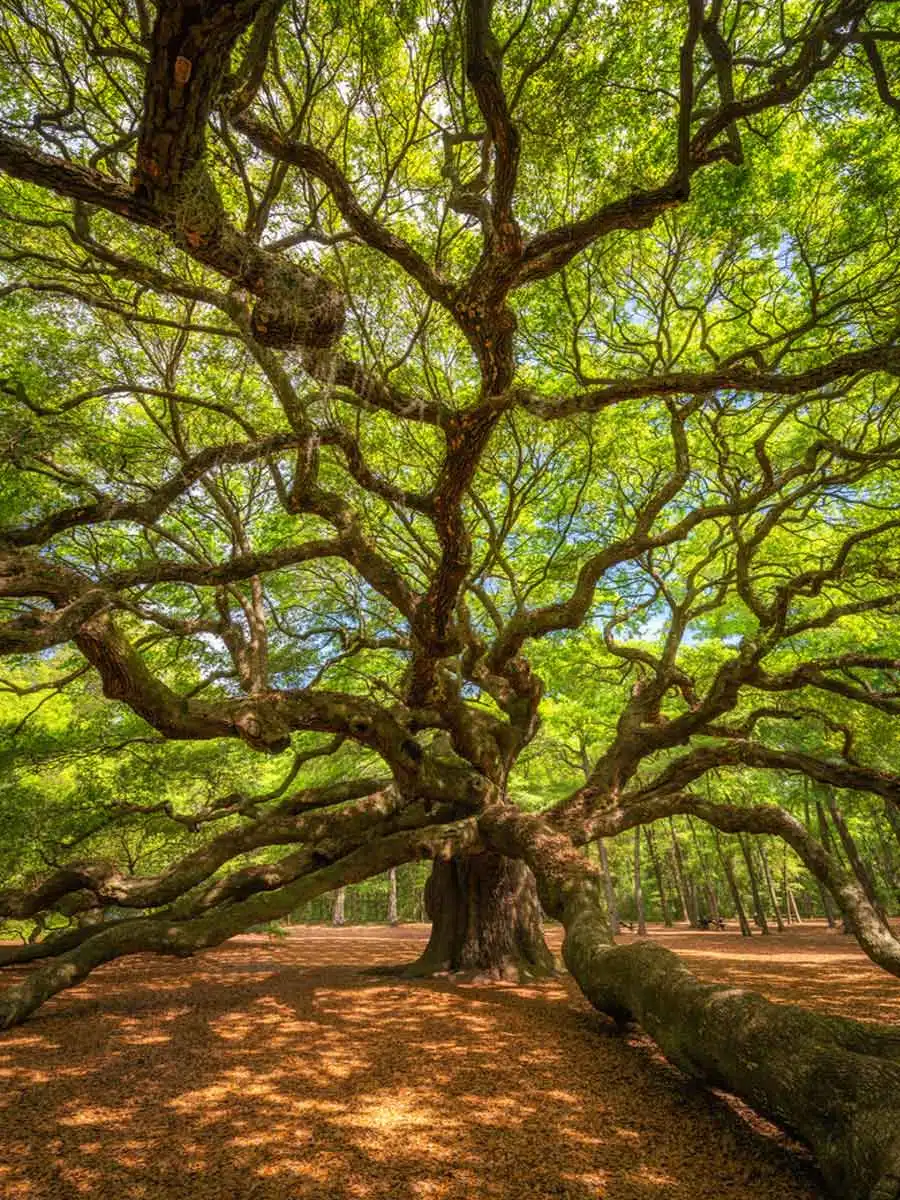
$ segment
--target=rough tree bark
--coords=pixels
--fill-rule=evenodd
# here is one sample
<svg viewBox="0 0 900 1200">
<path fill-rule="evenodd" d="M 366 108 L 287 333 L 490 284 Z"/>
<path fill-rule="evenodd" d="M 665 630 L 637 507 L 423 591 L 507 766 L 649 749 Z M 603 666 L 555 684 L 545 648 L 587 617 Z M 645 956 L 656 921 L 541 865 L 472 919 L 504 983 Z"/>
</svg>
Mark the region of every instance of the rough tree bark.
<svg viewBox="0 0 900 1200">
<path fill-rule="evenodd" d="M 563 958 L 577 981 L 594 1006 L 620 1020 L 636 1019 L 668 1056 L 685 1073 L 735 1093 L 810 1143 L 829 1186 L 843 1200 L 898 1200 L 900 1196 L 900 1038 L 790 1006 L 772 1003 L 741 989 L 701 983 L 666 948 L 646 942 L 614 949 L 607 947 L 607 933 L 587 896 L 570 900 L 563 920 L 567 930 Z"/>
<path fill-rule="evenodd" d="M 554 958 L 543 937 L 540 905 L 532 873 L 522 862 L 491 852 L 434 860 L 425 895 L 426 910 L 432 922 L 431 938 L 421 957 L 407 969 L 407 974 L 418 977 L 444 971 L 473 971 L 500 979 L 531 979 L 549 976 L 555 972 Z"/>
<path fill-rule="evenodd" d="M 831 1191 L 842 1200 L 900 1200 L 900 1033 L 769 1001 L 731 985 L 704 984 L 695 978 L 672 952 L 651 941 L 614 947 L 604 907 L 602 878 L 564 836 L 551 833 L 530 815 L 508 812 L 481 822 L 490 841 L 511 852 L 517 846 L 533 870 L 544 910 L 564 925 L 563 959 L 582 990 L 595 1007 L 620 1022 L 638 1021 L 673 1063 L 690 1076 L 732 1092 L 803 1139 L 811 1147 Z"/>
</svg>

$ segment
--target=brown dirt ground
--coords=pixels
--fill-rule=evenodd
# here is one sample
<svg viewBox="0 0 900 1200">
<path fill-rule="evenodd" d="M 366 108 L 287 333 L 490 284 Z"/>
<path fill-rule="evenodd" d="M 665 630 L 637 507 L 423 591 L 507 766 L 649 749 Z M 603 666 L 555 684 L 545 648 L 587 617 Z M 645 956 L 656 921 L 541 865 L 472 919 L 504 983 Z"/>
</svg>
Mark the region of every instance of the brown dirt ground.
<svg viewBox="0 0 900 1200">
<path fill-rule="evenodd" d="M 457 984 L 445 979 L 412 983 L 365 975 L 362 966 L 408 961 L 422 949 L 425 926 L 301 929 L 284 941 L 250 934 L 188 962 L 140 956 L 101 968 L 77 989 L 56 998 L 26 1024 L 0 1038 L 0 1198 L 8 1200 L 513 1200 L 821 1200 L 817 1174 L 796 1146 L 745 1109 L 686 1082 L 642 1036 L 616 1036 L 566 978 L 539 986 Z M 815 924 L 789 934 L 748 940 L 731 933 L 650 930 L 684 955 L 699 975 L 755 987 L 777 1000 L 797 1000 L 831 1011 L 894 1022 L 900 1019 L 900 984 L 868 962 L 850 941 Z"/>
</svg>

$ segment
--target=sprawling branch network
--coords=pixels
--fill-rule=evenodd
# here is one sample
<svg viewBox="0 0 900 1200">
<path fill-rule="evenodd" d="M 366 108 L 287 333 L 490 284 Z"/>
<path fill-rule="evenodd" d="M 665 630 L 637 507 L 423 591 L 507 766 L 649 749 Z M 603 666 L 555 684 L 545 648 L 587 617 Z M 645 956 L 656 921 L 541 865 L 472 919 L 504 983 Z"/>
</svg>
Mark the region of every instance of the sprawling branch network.
<svg viewBox="0 0 900 1200">
<path fill-rule="evenodd" d="M 835 0 L 766 13 L 718 1 L 688 0 L 677 41 L 661 41 L 645 92 L 653 119 L 635 120 L 630 38 L 607 39 L 607 24 L 639 18 L 581 4 L 520 18 L 489 0 L 467 0 L 450 24 L 430 9 L 415 21 L 358 11 L 336 28 L 302 5 L 163 1 L 151 22 L 141 5 L 99 55 L 77 19 L 58 34 L 13 2 L 3 69 L 20 72 L 21 101 L 0 113 L 3 296 L 36 331 L 55 329 L 43 356 L 9 355 L 0 380 L 9 493 L 0 530 L 0 652 L 20 664 L 67 654 L 52 682 L 10 682 L 19 703 L 81 689 L 116 703 L 139 740 L 148 726 L 167 742 L 227 741 L 296 760 L 275 790 L 233 792 L 186 810 L 169 802 L 112 805 L 90 835 L 99 840 L 125 816 L 166 822 L 183 840 L 164 869 L 142 874 L 87 856 L 0 891 L 0 918 L 129 909 L 129 916 L 66 929 L 4 957 L 50 961 L 0 999 L 0 1025 L 10 1025 L 106 960 L 138 950 L 187 955 L 319 893 L 417 858 L 490 851 L 526 861 L 548 912 L 566 923 L 568 965 L 600 1007 L 638 1016 L 682 1064 L 728 1082 L 802 1131 L 846 1195 L 895 1198 L 898 1157 L 881 1145 L 883 1110 L 842 1129 L 850 1168 L 772 1066 L 757 1078 L 728 1068 L 717 1040 L 731 1019 L 695 981 L 687 990 L 709 1052 L 673 1034 L 658 997 L 688 986 L 665 952 L 637 952 L 643 976 L 664 979 L 653 999 L 625 950 L 610 951 L 597 870 L 579 851 L 586 843 L 675 814 L 690 814 L 719 830 L 780 836 L 833 896 L 872 959 L 900 975 L 900 944 L 853 874 L 787 807 L 713 798 L 708 783 L 733 770 L 793 776 L 900 804 L 900 775 L 859 737 L 862 716 L 898 714 L 896 463 L 900 440 L 895 203 L 883 186 L 858 230 L 839 225 L 827 170 L 835 93 L 846 87 L 867 121 L 896 120 L 889 68 L 897 39 L 886 4 Z M 606 743 L 582 748 L 583 780 L 538 814 L 511 805 L 521 752 L 539 745 L 545 664 L 560 640 L 598 633 L 603 662 L 591 684 L 614 711 Z M 896 1074 L 895 1053 L 837 1026 L 815 1033 L 845 1055 L 834 1085 L 858 1103 L 854 1065 Z M 782 182 L 790 137 L 801 139 L 819 195 L 793 196 L 796 219 L 759 212 Z M 579 44 L 603 45 L 604 68 L 571 77 L 573 113 L 547 113 Z M 731 224 L 715 217 L 717 189 L 736 198 Z M 382 58 L 373 64 L 365 24 L 378 21 Z M 287 857 L 247 864 L 246 854 L 289 846 Z M 313 752 L 296 749 L 302 734 L 327 735 Z"/>
</svg>

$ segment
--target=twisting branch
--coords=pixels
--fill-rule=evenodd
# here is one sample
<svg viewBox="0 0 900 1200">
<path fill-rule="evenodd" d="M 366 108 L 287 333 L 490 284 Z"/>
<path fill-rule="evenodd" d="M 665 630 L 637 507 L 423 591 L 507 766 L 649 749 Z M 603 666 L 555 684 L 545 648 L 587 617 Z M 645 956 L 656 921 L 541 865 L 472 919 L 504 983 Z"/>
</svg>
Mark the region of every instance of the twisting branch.
<svg viewBox="0 0 900 1200">
<path fill-rule="evenodd" d="M 652 397 L 687 396 L 702 398 L 723 390 L 791 396 L 812 393 L 842 379 L 850 379 L 864 372 L 882 372 L 896 376 L 900 373 L 900 346 L 891 343 L 860 350 L 847 351 L 822 364 L 792 373 L 754 369 L 738 364 L 707 372 L 671 373 L 621 380 L 606 387 L 559 398 L 544 398 L 527 391 L 516 392 L 515 401 L 527 410 L 545 419 L 557 419 L 582 412 L 598 412 L 625 401 Z"/>
<path fill-rule="evenodd" d="M 314 145 L 282 136 L 279 132 L 245 113 L 235 114 L 229 108 L 228 115 L 232 124 L 258 149 L 263 150 L 277 160 L 294 166 L 325 184 L 350 228 L 367 244 L 401 266 L 420 286 L 426 295 L 448 309 L 452 308 L 453 293 L 451 288 L 413 246 L 380 223 L 365 210 L 336 162 Z"/>
<path fill-rule="evenodd" d="M 493 0 L 465 0 L 466 74 L 474 92 L 487 129 L 485 148 L 493 151 L 494 168 L 491 190 L 491 217 L 489 227 L 485 230 L 489 256 L 495 254 L 507 261 L 517 261 L 521 254 L 522 246 L 521 232 L 512 211 L 512 202 L 517 179 L 520 150 L 520 134 L 513 121 L 502 82 L 502 51 L 491 27 Z"/>
</svg>

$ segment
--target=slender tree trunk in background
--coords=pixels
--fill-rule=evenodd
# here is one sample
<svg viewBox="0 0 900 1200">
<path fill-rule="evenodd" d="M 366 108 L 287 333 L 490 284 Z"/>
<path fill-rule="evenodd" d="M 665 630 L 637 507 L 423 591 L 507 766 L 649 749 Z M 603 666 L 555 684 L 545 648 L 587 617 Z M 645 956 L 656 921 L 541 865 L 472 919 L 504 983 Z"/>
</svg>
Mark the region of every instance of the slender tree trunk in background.
<svg viewBox="0 0 900 1200">
<path fill-rule="evenodd" d="M 763 935 L 768 935 L 770 932 L 763 905 L 752 855 L 752 846 L 748 839 L 748 835 L 738 835 L 738 841 L 746 864 L 755 914 L 756 922 Z"/>
<path fill-rule="evenodd" d="M 691 928 L 697 928 L 696 913 L 692 911 L 685 882 L 684 866 L 679 841 L 673 820 L 670 816 L 669 823 L 672 846 L 673 861 L 677 888 L 685 916 Z"/>
<path fill-rule="evenodd" d="M 535 870 L 545 910 L 564 925 L 563 957 L 574 978 L 593 1005 L 620 1022 L 637 1021 L 674 1064 L 691 1077 L 733 1093 L 807 1142 L 834 1196 L 844 1200 L 900 1200 L 900 1038 L 894 1031 L 771 1002 L 735 986 L 701 983 L 669 949 L 650 939 L 615 947 L 605 916 L 601 875 L 561 838 L 515 811 L 484 822 L 488 836 L 524 853 Z"/>
<path fill-rule="evenodd" d="M 895 908 L 900 910 L 900 860 L 898 860 L 898 846 L 885 832 L 883 827 L 879 822 L 878 831 L 887 882 L 894 899 Z M 891 821 L 893 814 L 893 807 L 889 800 L 884 800 L 884 806 L 889 828 L 893 829 Z M 900 843 L 900 833 L 898 833 L 898 843 Z M 900 822 L 900 814 L 897 821 Z"/>
<path fill-rule="evenodd" d="M 820 800 L 816 798 L 815 802 L 820 839 L 826 850 L 840 861 L 841 857 L 833 839 L 825 812 Z M 846 915 L 842 913 L 841 926 L 841 932 L 849 935 L 852 931 Z"/>
<path fill-rule="evenodd" d="M 683 886 L 683 880 L 679 880 L 673 851 L 670 845 L 666 852 L 671 872 L 671 876 L 675 883 L 675 891 L 677 899 L 676 920 L 683 920 L 689 923 L 689 917 L 687 899 L 682 890 Z"/>
<path fill-rule="evenodd" d="M 638 935 L 643 936 L 647 935 L 641 876 L 640 835 L 640 826 L 636 826 L 634 833 L 634 896 L 637 918 Z"/>
<path fill-rule="evenodd" d="M 861 846 L 863 861 L 869 865 L 869 870 L 877 896 L 889 898 L 881 901 L 881 907 L 885 920 L 893 904 L 895 896 L 899 895 L 894 859 L 881 825 L 876 818 L 873 822 L 874 841 L 869 838 L 857 839 L 857 843 Z M 881 888 L 877 881 L 880 874 Z"/>
<path fill-rule="evenodd" d="M 824 910 L 827 923 L 830 928 L 836 928 L 836 924 L 835 907 L 828 892 L 821 883 L 817 883 L 820 899 Z"/>
<path fill-rule="evenodd" d="M 691 907 L 691 916 L 694 921 L 694 929 L 700 929 L 700 920 L 703 907 L 701 903 L 701 888 L 697 886 L 697 882 L 693 875 L 688 875 L 688 900 Z"/>
<path fill-rule="evenodd" d="M 607 905 L 608 918 L 611 930 L 614 936 L 619 934 L 621 926 L 620 916 L 612 877 L 609 864 L 609 858 L 605 840 L 601 837 L 597 843 Z M 588 752 L 588 744 L 584 736 L 580 734 L 580 744 L 579 749 L 581 761 L 581 766 L 586 782 L 590 779 L 592 771 L 592 764 Z"/>
<path fill-rule="evenodd" d="M 718 926 L 722 921 L 718 900 L 717 892 L 714 883 L 708 882 L 705 885 L 705 889 L 711 917 L 714 923 Z"/>
<path fill-rule="evenodd" d="M 619 934 L 621 926 L 620 916 L 612 877 L 609 865 L 609 858 L 604 838 L 600 838 L 597 843 L 607 905 L 608 918 L 611 930 L 614 936 Z M 580 735 L 580 742 L 579 749 L 582 771 L 586 782 L 590 779 L 592 771 L 592 765 L 588 752 L 588 744 L 584 735 Z"/>
<path fill-rule="evenodd" d="M 788 924 L 794 923 L 794 913 L 792 909 L 791 899 L 792 899 L 789 883 L 788 870 L 788 848 L 785 842 L 782 848 L 782 889 L 784 901 L 784 905 Z"/>
<path fill-rule="evenodd" d="M 884 811 L 888 821 L 899 844 L 900 844 L 900 810 L 888 799 L 884 799 Z"/>
<path fill-rule="evenodd" d="M 792 920 L 796 923 L 802 923 L 803 918 L 801 917 L 794 894 L 792 889 L 788 886 L 787 892 Z"/>
<path fill-rule="evenodd" d="M 701 873 L 704 893 L 711 918 L 717 926 L 721 920 L 721 916 L 717 891 L 717 878 L 715 872 L 710 870 L 708 861 L 690 814 L 687 818 Z M 693 919 L 695 927 L 699 925 L 699 908 L 697 903 L 696 892 L 694 892 L 693 899 L 694 904 Z"/>
<path fill-rule="evenodd" d="M 475 971 L 497 978 L 520 980 L 547 977 L 555 972 L 554 958 L 543 937 L 541 911 L 533 876 L 523 862 L 491 852 L 435 860 L 425 891 L 425 908 L 432 922 L 431 936 L 423 955 L 405 971 L 412 978 L 447 971 Z"/>
<path fill-rule="evenodd" d="M 600 838 L 598 844 L 599 854 L 608 909 L 610 927 L 614 936 L 620 932 L 620 921 L 615 892 L 609 866 L 609 860 L 604 838 Z"/>
<path fill-rule="evenodd" d="M 345 893 L 346 889 L 342 887 L 335 892 L 332 914 L 332 926 L 343 926 L 345 923 Z"/>
<path fill-rule="evenodd" d="M 785 902 L 785 907 L 788 923 L 803 923 L 798 907 L 793 890 L 790 885 L 788 871 L 788 846 L 785 842 L 783 846 L 782 869 L 782 879 Z M 819 885 L 820 896 L 824 897 L 825 893 L 823 888 Z"/>
<path fill-rule="evenodd" d="M 833 929 L 836 925 L 835 909 L 828 891 L 817 878 L 816 883 L 828 926 Z M 821 807 L 817 802 L 816 806 L 819 837 L 825 849 L 831 852 L 831 840 Z M 808 793 L 804 798 L 804 805 L 805 823 L 808 829 L 812 830 Z"/>
<path fill-rule="evenodd" d="M 834 906 L 827 890 L 818 878 L 813 877 L 819 896 L 821 906 L 829 928 L 835 928 Z M 804 808 L 804 824 L 812 834 L 813 828 L 810 811 L 809 784 L 808 780 L 804 792 L 803 802 Z M 787 850 L 785 846 L 785 864 L 787 857 Z"/>
<path fill-rule="evenodd" d="M 663 920 L 665 927 L 671 927 L 673 923 L 669 908 L 660 861 L 656 848 L 651 825 L 646 825 L 645 830 L 645 835 L 659 894 Z"/>
<path fill-rule="evenodd" d="M 387 922 L 391 925 L 396 925 L 399 919 L 398 912 L 397 877 L 396 868 L 391 868 L 388 873 L 389 883 L 389 887 L 387 917 Z"/>
<path fill-rule="evenodd" d="M 701 897 L 701 888 L 697 886 L 697 882 L 693 875 L 688 875 L 688 903 L 691 907 L 691 911 L 692 929 L 700 929 Z"/>
<path fill-rule="evenodd" d="M 765 847 L 764 840 L 760 837 L 757 841 L 760 860 L 766 885 L 778 932 L 784 932 L 784 925 Z"/>
<path fill-rule="evenodd" d="M 851 866 L 873 908 L 883 920 L 887 922 L 886 914 L 878 896 L 873 878 L 866 864 L 859 853 L 856 843 L 852 836 L 841 811 L 838 807 L 833 795 L 829 792 L 827 799 L 828 809 Z"/>
<path fill-rule="evenodd" d="M 879 862 L 886 889 L 890 895 L 900 897 L 900 878 L 897 859 L 892 841 L 887 835 L 882 822 L 877 822 L 875 831 L 877 839 L 877 858 Z"/>
<path fill-rule="evenodd" d="M 730 855 L 723 849 L 721 839 L 718 830 L 715 830 L 715 840 L 719 856 L 731 894 L 742 936 L 752 937 L 752 930 L 747 919 L 736 880 Z"/>
</svg>

